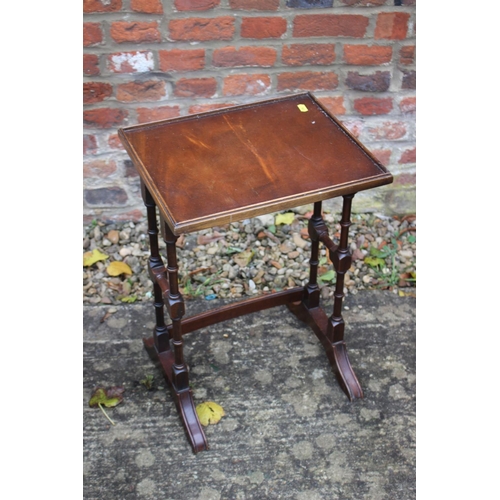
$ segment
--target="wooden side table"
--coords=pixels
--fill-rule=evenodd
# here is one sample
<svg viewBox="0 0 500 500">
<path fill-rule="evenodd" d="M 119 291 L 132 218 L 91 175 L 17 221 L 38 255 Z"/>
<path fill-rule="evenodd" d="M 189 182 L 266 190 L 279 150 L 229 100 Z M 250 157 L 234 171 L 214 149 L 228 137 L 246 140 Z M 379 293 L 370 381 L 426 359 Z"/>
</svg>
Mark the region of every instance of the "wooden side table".
<svg viewBox="0 0 500 500">
<path fill-rule="evenodd" d="M 194 452 L 208 449 L 207 441 L 197 416 L 189 384 L 188 368 L 183 356 L 183 335 L 207 326 L 253 312 L 285 304 L 299 319 L 308 323 L 321 342 L 341 386 L 351 400 L 363 397 L 362 390 L 350 364 L 346 349 L 342 311 L 344 276 L 351 264 L 348 239 L 352 198 L 356 192 L 392 183 L 392 176 L 309 92 L 195 115 L 127 127 L 119 130 L 119 135 L 141 178 L 143 199 L 147 209 L 150 246 L 149 273 L 154 285 L 156 324 L 151 338 L 145 340 L 145 345 L 152 358 L 160 364 L 172 390 L 178 410 Z M 175 244 L 179 235 L 314 202 L 314 213 L 309 222 L 308 230 L 311 241 L 310 275 L 308 284 L 248 299 L 184 319 L 185 307 L 178 285 L 178 270 Z M 320 307 L 320 295 L 317 280 L 319 245 L 321 241 L 327 248 L 337 274 L 334 296 L 333 312 L 329 318 Z M 343 196 L 340 239 L 338 245 L 332 241 L 321 215 L 322 200 Z M 159 252 L 156 207 L 160 215 L 162 235 L 166 243 L 167 262 L 166 267 Z M 165 324 L 164 305 L 171 319 L 171 324 Z"/>
</svg>

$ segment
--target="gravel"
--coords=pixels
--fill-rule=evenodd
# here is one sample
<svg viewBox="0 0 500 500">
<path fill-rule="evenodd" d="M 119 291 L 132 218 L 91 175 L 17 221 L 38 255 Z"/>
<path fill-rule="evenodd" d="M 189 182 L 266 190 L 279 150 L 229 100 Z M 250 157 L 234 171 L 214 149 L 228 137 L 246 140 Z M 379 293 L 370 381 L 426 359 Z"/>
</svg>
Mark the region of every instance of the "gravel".
<svg viewBox="0 0 500 500">
<path fill-rule="evenodd" d="M 206 300 L 252 296 L 306 284 L 308 280 L 310 245 L 307 230 L 308 218 L 312 215 L 311 206 L 295 210 L 292 224 L 276 224 L 276 213 L 181 236 L 177 242 L 180 286 L 184 297 Z M 116 304 L 152 301 L 153 287 L 146 270 L 149 253 L 149 241 L 146 219 L 137 222 L 106 223 L 96 220 L 83 228 L 83 249 L 84 257 L 95 249 L 106 255 L 105 259 L 83 267 L 83 304 Z M 399 295 L 416 295 L 416 216 L 387 217 L 370 214 L 353 214 L 349 235 L 350 249 L 353 257 L 352 266 L 345 276 L 344 293 L 354 294 L 367 289 L 388 289 Z M 321 245 L 319 274 L 322 299 L 327 299 L 333 296 L 335 275 L 325 247 Z M 339 215 L 326 212 L 322 215 L 330 230 L 330 235 L 336 243 L 340 234 Z M 107 270 L 112 261 L 121 261 L 129 266 L 131 273 L 111 277 Z M 160 239 L 160 250 L 165 257 L 165 243 Z"/>
</svg>

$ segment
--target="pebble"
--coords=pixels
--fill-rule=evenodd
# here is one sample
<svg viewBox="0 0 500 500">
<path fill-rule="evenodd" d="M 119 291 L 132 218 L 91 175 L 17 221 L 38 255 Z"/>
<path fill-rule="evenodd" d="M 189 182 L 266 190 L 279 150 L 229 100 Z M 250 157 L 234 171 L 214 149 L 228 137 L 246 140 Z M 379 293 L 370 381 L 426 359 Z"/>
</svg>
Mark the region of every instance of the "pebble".
<svg viewBox="0 0 500 500">
<path fill-rule="evenodd" d="M 185 235 L 177 251 L 181 292 L 186 299 L 205 298 L 236 298 L 305 285 L 309 277 L 310 240 L 300 235 L 307 235 L 308 211 L 302 207 L 293 212 L 300 215 L 289 225 L 275 225 L 275 213 Z M 123 222 L 108 224 L 98 221 L 83 227 L 83 253 L 96 248 L 107 254 L 108 258 L 84 269 L 83 289 L 84 303 L 117 305 L 126 302 L 152 302 L 153 286 L 148 274 L 149 240 L 146 220 L 137 223 Z M 415 290 L 415 282 L 404 282 L 399 276 L 407 277 L 416 272 L 416 218 L 399 219 L 392 217 L 383 217 L 372 214 L 354 214 L 349 233 L 349 246 L 353 259 L 352 267 L 345 275 L 345 293 L 354 295 L 361 290 L 375 288 L 389 289 L 396 293 L 405 284 L 404 290 Z M 370 267 L 364 260 L 369 254 L 370 245 L 388 245 L 392 251 L 391 237 L 399 241 L 400 247 L 385 259 L 385 264 L 382 269 Z M 110 262 L 123 259 L 133 270 L 133 276 L 109 277 L 105 271 Z M 323 217 L 330 230 L 330 237 L 338 244 L 339 214 L 324 213 Z M 333 269 L 324 246 L 320 245 L 319 276 Z M 335 284 L 335 280 L 320 285 L 322 299 L 332 299 Z M 166 262 L 165 242 L 159 238 L 160 253 Z M 201 235 L 200 241 L 208 241 L 207 245 L 196 243 Z M 400 238 L 397 232 L 405 230 Z M 391 269 L 394 261 L 396 273 Z"/>
</svg>

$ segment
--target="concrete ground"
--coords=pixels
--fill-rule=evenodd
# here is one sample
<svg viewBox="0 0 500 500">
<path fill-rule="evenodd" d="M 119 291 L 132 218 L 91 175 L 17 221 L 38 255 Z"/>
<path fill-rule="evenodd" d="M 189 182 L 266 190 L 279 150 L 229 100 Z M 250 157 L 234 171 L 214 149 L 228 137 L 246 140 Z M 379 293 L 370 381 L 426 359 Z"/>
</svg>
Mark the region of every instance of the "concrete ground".
<svg viewBox="0 0 500 500">
<path fill-rule="evenodd" d="M 172 399 L 159 372 L 150 361 L 142 346 L 142 337 L 150 336 L 154 318 L 153 305 L 135 304 L 115 307 L 116 312 L 108 314 L 109 306 L 84 306 L 84 499 L 89 500 L 150 500 L 286 499 L 307 500 L 332 499 L 407 500 L 416 498 L 415 417 L 415 298 L 398 296 L 387 291 L 367 291 L 346 297 L 345 303 L 346 339 L 351 362 L 366 397 L 351 404 L 337 384 L 321 345 L 311 330 L 299 321 L 283 306 L 228 321 L 185 336 L 185 353 L 196 403 L 213 400 L 224 408 L 226 415 L 219 423 L 205 428 L 210 450 L 194 455 L 186 438 Z M 124 386 L 124 402 L 106 411 L 117 425 L 111 425 L 100 410 L 87 405 L 95 386 Z M 216 301 L 195 300 L 186 303 L 186 316 L 220 304 Z M 149 390 L 140 382 L 150 375 L 154 376 L 153 389 Z M 324 308 L 330 315 L 331 303 L 325 303 Z"/>
</svg>

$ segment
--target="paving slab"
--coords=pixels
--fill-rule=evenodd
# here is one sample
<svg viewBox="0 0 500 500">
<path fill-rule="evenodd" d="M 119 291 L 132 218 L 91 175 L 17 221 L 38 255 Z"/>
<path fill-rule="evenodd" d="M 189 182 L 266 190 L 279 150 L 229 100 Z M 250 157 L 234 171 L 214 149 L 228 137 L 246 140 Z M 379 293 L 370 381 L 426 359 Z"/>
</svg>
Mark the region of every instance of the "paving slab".
<svg viewBox="0 0 500 500">
<path fill-rule="evenodd" d="M 142 338 L 151 335 L 154 318 L 153 305 L 135 304 L 120 306 L 110 315 L 108 306 L 84 306 L 84 386 L 83 390 L 84 452 L 84 498 L 88 500 L 114 499 L 175 500 L 272 499 L 320 500 L 325 499 L 409 500 L 416 498 L 415 415 L 416 408 L 415 333 L 415 298 L 398 296 L 388 291 L 367 291 L 345 297 L 346 339 L 351 362 L 364 391 L 365 398 L 351 403 L 339 387 L 319 341 L 308 327 L 300 322 L 283 306 L 227 321 L 185 336 L 185 350 L 195 402 L 214 401 L 223 407 L 226 414 L 219 423 L 205 428 L 210 449 L 195 455 L 192 451 L 163 378 L 143 349 Z M 112 426 L 99 410 L 87 405 L 95 386 L 124 386 L 124 402 L 107 411 L 116 424 Z M 221 305 L 221 301 L 187 300 L 186 316 Z M 153 376 L 153 387 L 150 391 L 140 382 L 149 375 Z M 322 304 L 327 312 L 331 311 L 331 302 Z"/>
</svg>

